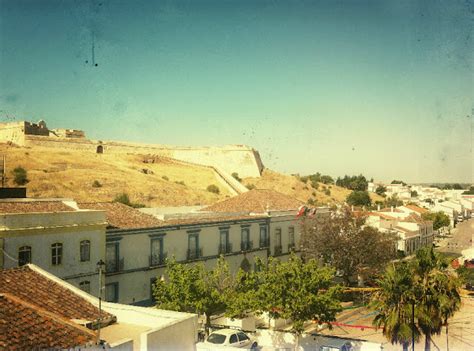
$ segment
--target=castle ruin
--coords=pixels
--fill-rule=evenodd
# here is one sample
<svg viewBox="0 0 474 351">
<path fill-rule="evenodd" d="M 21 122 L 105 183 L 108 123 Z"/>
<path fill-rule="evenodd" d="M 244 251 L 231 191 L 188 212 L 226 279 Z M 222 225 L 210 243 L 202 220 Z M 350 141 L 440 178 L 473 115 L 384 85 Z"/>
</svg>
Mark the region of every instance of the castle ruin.
<svg viewBox="0 0 474 351">
<path fill-rule="evenodd" d="M 32 123 L 25 121 L 0 123 L 0 142 L 10 142 L 19 146 L 28 147 L 43 147 L 74 151 L 89 151 L 95 153 L 117 153 L 148 154 L 166 157 L 198 165 L 214 167 L 223 172 L 230 174 L 236 172 L 242 177 L 260 177 L 263 165 L 258 151 L 248 146 L 242 145 L 230 145 L 219 147 L 201 147 L 183 146 L 185 147 L 154 144 L 133 143 L 118 141 L 104 141 L 88 139 L 83 131 L 71 129 L 49 129 L 45 121 L 41 120 L 37 123 Z"/>
</svg>

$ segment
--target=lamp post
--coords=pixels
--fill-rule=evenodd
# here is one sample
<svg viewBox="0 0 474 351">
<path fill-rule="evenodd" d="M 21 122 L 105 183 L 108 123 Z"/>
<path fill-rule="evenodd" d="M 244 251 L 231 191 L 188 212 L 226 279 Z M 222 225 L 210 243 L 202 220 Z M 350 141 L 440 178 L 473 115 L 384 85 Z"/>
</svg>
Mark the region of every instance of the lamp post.
<svg viewBox="0 0 474 351">
<path fill-rule="evenodd" d="M 98 326 L 97 345 L 100 345 L 100 341 L 101 321 L 101 314 L 102 290 L 103 290 L 102 283 L 102 276 L 105 266 L 105 262 L 101 259 L 98 263 L 97 261 L 97 266 L 99 277 L 99 304 L 99 313 Z"/>
</svg>

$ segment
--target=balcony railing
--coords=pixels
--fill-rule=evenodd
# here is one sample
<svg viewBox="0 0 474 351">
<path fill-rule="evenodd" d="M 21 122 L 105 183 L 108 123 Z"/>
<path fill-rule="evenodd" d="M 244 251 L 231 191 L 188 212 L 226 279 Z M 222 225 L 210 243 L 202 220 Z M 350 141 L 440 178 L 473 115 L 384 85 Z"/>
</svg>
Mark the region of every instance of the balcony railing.
<svg viewBox="0 0 474 351">
<path fill-rule="evenodd" d="M 218 249 L 219 254 L 224 254 L 231 253 L 232 251 L 232 244 L 230 243 L 221 243 L 223 244 L 219 244 Z"/>
<path fill-rule="evenodd" d="M 269 239 L 270 238 L 260 238 L 259 247 L 261 248 L 265 248 L 270 246 Z"/>
<path fill-rule="evenodd" d="M 281 255 L 282 253 L 282 246 L 280 245 L 275 245 L 274 248 L 274 255 Z"/>
<path fill-rule="evenodd" d="M 253 246 L 253 242 L 251 241 L 242 241 L 241 244 L 241 251 L 247 251 L 252 250 Z"/>
<path fill-rule="evenodd" d="M 187 252 L 187 259 L 190 260 L 198 259 L 198 258 L 202 257 L 202 248 L 198 248 L 196 249 L 188 249 Z"/>
<path fill-rule="evenodd" d="M 149 265 L 152 266 L 164 265 L 167 257 L 167 253 L 164 253 L 160 254 L 154 254 L 149 256 Z"/>
<path fill-rule="evenodd" d="M 124 270 L 124 258 L 119 258 L 121 259 L 115 260 L 106 261 L 106 273 L 110 273 L 119 272 Z"/>
<path fill-rule="evenodd" d="M 288 246 L 288 252 L 294 252 L 296 249 L 296 247 L 294 243 L 289 243 Z"/>
</svg>

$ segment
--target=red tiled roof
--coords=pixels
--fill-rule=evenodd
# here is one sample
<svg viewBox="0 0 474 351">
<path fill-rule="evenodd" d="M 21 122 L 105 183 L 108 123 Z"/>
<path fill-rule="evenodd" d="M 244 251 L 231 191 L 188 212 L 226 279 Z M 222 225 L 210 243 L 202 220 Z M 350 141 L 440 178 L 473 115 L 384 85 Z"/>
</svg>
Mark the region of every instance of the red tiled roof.
<svg viewBox="0 0 474 351">
<path fill-rule="evenodd" d="M 0 201 L 0 213 L 32 213 L 55 212 L 61 212 L 76 211 L 73 208 L 66 205 L 60 201 L 23 201 L 19 202 L 11 201 Z"/>
<path fill-rule="evenodd" d="M 227 221 L 235 221 L 244 220 L 261 219 L 268 218 L 267 216 L 261 215 L 256 216 L 246 215 L 240 216 L 229 216 L 207 217 L 203 217 L 172 219 L 166 220 L 161 223 L 160 226 L 176 225 L 197 224 L 204 223 L 209 224 L 222 222 Z"/>
<path fill-rule="evenodd" d="M 225 212 L 236 213 L 240 212 L 247 213 L 263 213 L 268 210 L 273 211 L 297 210 L 303 203 L 300 201 L 287 195 L 283 194 L 273 190 L 255 189 L 249 191 L 207 207 L 201 210 L 203 211 L 218 212 Z"/>
<path fill-rule="evenodd" d="M 65 287 L 35 271 L 26 265 L 21 267 L 3 270 L 0 271 L 0 293 L 8 293 L 24 301 L 46 310 L 68 320 L 73 319 L 78 319 L 92 321 L 98 319 L 99 311 L 96 307 L 86 300 Z M 103 318 L 112 318 L 112 315 L 102 312 Z"/>
<path fill-rule="evenodd" d="M 405 207 L 411 209 L 411 210 L 421 214 L 430 212 L 427 209 L 414 205 L 407 204 L 409 205 L 405 205 Z"/>
<path fill-rule="evenodd" d="M 0 294 L 0 349 L 5 350 L 62 349 L 68 349 L 94 342 L 96 337 L 94 332 L 86 328 L 69 321 L 9 294 Z"/>
<path fill-rule="evenodd" d="M 390 208 L 384 208 L 379 211 L 380 212 L 392 212 L 402 213 L 404 212 L 396 208 L 393 208 L 393 212 L 392 209 Z"/>
<path fill-rule="evenodd" d="M 388 215 L 384 213 L 372 212 L 371 213 L 370 211 L 369 216 L 377 216 L 384 219 L 391 220 L 397 220 L 398 218 Z"/>
<path fill-rule="evenodd" d="M 79 208 L 84 209 L 102 210 L 106 211 L 107 223 L 108 221 L 110 227 L 123 229 L 142 228 L 156 227 L 164 224 L 163 221 L 160 220 L 151 215 L 143 213 L 136 209 L 120 203 L 114 203 L 110 202 L 108 203 L 78 203 Z"/>
</svg>

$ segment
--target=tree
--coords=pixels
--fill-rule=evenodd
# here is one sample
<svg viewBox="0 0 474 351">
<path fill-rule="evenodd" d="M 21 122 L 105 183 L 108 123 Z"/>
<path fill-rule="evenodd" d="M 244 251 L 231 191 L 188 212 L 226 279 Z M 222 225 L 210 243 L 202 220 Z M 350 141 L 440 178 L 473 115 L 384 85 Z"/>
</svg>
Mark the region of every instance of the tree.
<svg viewBox="0 0 474 351">
<path fill-rule="evenodd" d="M 459 291 L 461 280 L 448 270 L 448 266 L 432 248 L 423 248 L 417 251 L 416 258 L 410 262 L 402 262 L 395 266 L 388 268 L 383 278 L 378 282 L 381 290 L 373 296 L 372 307 L 378 311 L 373 323 L 384 326 L 384 334 L 393 342 L 401 342 L 406 350 L 408 333 L 407 325 L 411 325 L 411 329 L 417 339 L 421 334 L 425 334 L 425 350 L 430 350 L 431 344 L 431 335 L 440 333 L 443 325 L 447 326 L 448 320 L 459 309 L 461 301 Z M 413 312 L 413 316 L 408 318 L 410 306 Z"/>
<path fill-rule="evenodd" d="M 337 177 L 336 184 L 338 186 L 344 187 L 351 190 L 356 190 L 363 191 L 367 190 L 368 186 L 368 184 L 367 180 L 363 175 L 355 176 L 351 176 L 345 175 L 344 178 Z"/>
<path fill-rule="evenodd" d="M 220 192 L 220 191 L 219 187 L 214 184 L 212 184 L 207 187 L 207 191 L 217 194 L 221 193 Z"/>
<path fill-rule="evenodd" d="M 383 204 L 387 207 L 396 207 L 401 206 L 403 205 L 403 201 L 402 201 L 398 198 L 396 194 L 395 194 L 391 196 L 393 197 L 389 197 L 385 200 L 385 204 Z"/>
<path fill-rule="evenodd" d="M 340 287 L 333 285 L 334 270 L 327 267 L 320 267 L 316 260 L 310 259 L 305 262 L 293 253 L 287 262 L 283 262 L 270 258 L 267 265 L 261 264 L 261 270 L 255 273 L 259 284 L 256 296 L 258 304 L 257 308 L 268 313 L 273 318 L 292 319 L 292 331 L 299 337 L 304 330 L 304 322 L 315 319 L 320 324 L 334 321 L 337 313 L 342 309 L 339 301 Z"/>
<path fill-rule="evenodd" d="M 331 217 L 324 218 L 318 217 L 304 217 L 301 222 L 301 230 L 302 234 L 301 243 L 303 258 L 307 260 L 314 258 L 336 269 L 346 285 L 350 285 L 355 276 L 370 278 L 376 276 L 383 271 L 386 264 L 396 257 L 396 238 L 393 234 L 383 233 L 372 227 L 364 226 L 365 218 L 353 216 L 349 209 L 343 209 L 340 213 L 336 213 Z"/>
<path fill-rule="evenodd" d="M 433 222 L 433 230 L 437 230 L 443 227 L 448 227 L 450 224 L 450 218 L 444 213 L 440 211 L 438 212 L 433 212 L 423 213 L 422 216 L 423 219 L 428 220 Z"/>
<path fill-rule="evenodd" d="M 386 190 L 387 190 L 385 186 L 381 185 L 379 185 L 376 189 L 375 191 L 378 195 L 383 196 L 385 196 Z"/>
<path fill-rule="evenodd" d="M 376 327 L 382 327 L 384 336 L 393 344 L 399 343 L 403 345 L 403 350 L 408 350 L 408 346 L 414 332 L 416 340 L 418 340 L 420 333 L 418 329 L 413 330 L 412 318 L 412 304 L 413 298 L 411 290 L 413 285 L 411 271 L 406 261 L 401 263 L 392 265 L 388 267 L 383 277 L 376 282 L 380 289 L 372 297 L 370 307 L 376 311 L 376 314 L 373 323 Z"/>
<path fill-rule="evenodd" d="M 158 279 L 154 287 L 154 295 L 156 302 L 156 307 L 178 311 L 202 314 L 206 314 L 206 333 L 209 329 L 211 315 L 217 314 L 225 311 L 227 305 L 225 297 L 229 296 L 229 292 L 232 288 L 233 281 L 229 271 L 229 267 L 222 256 L 218 260 L 216 266 L 211 270 L 206 270 L 202 264 L 192 265 L 188 265 L 177 263 L 173 259 L 167 262 L 166 272 L 167 280 Z"/>
<path fill-rule="evenodd" d="M 474 186 L 471 186 L 469 190 L 464 191 L 463 194 L 472 195 L 474 195 Z"/>
<path fill-rule="evenodd" d="M 404 182 L 400 180 L 392 180 L 391 184 L 401 184 L 401 185 L 405 186 L 408 185 Z"/>
<path fill-rule="evenodd" d="M 356 206 L 370 206 L 371 204 L 371 199 L 369 193 L 366 191 L 358 191 L 354 190 L 347 196 L 346 201 L 348 204 Z"/>
<path fill-rule="evenodd" d="M 29 181 L 27 177 L 27 171 L 22 167 L 15 167 L 12 172 L 15 184 L 19 185 L 20 186 L 26 185 Z"/>
<path fill-rule="evenodd" d="M 418 327 L 425 336 L 425 350 L 429 351 L 431 347 L 431 335 L 440 333 L 443 325 L 447 325 L 448 320 L 460 308 L 461 300 L 459 291 L 461 280 L 448 271 L 448 264 L 442 260 L 438 254 L 434 252 L 433 248 L 423 248 L 417 251 L 416 258 L 413 265 L 413 271 L 414 289 L 417 307 L 415 311 Z"/>
</svg>

